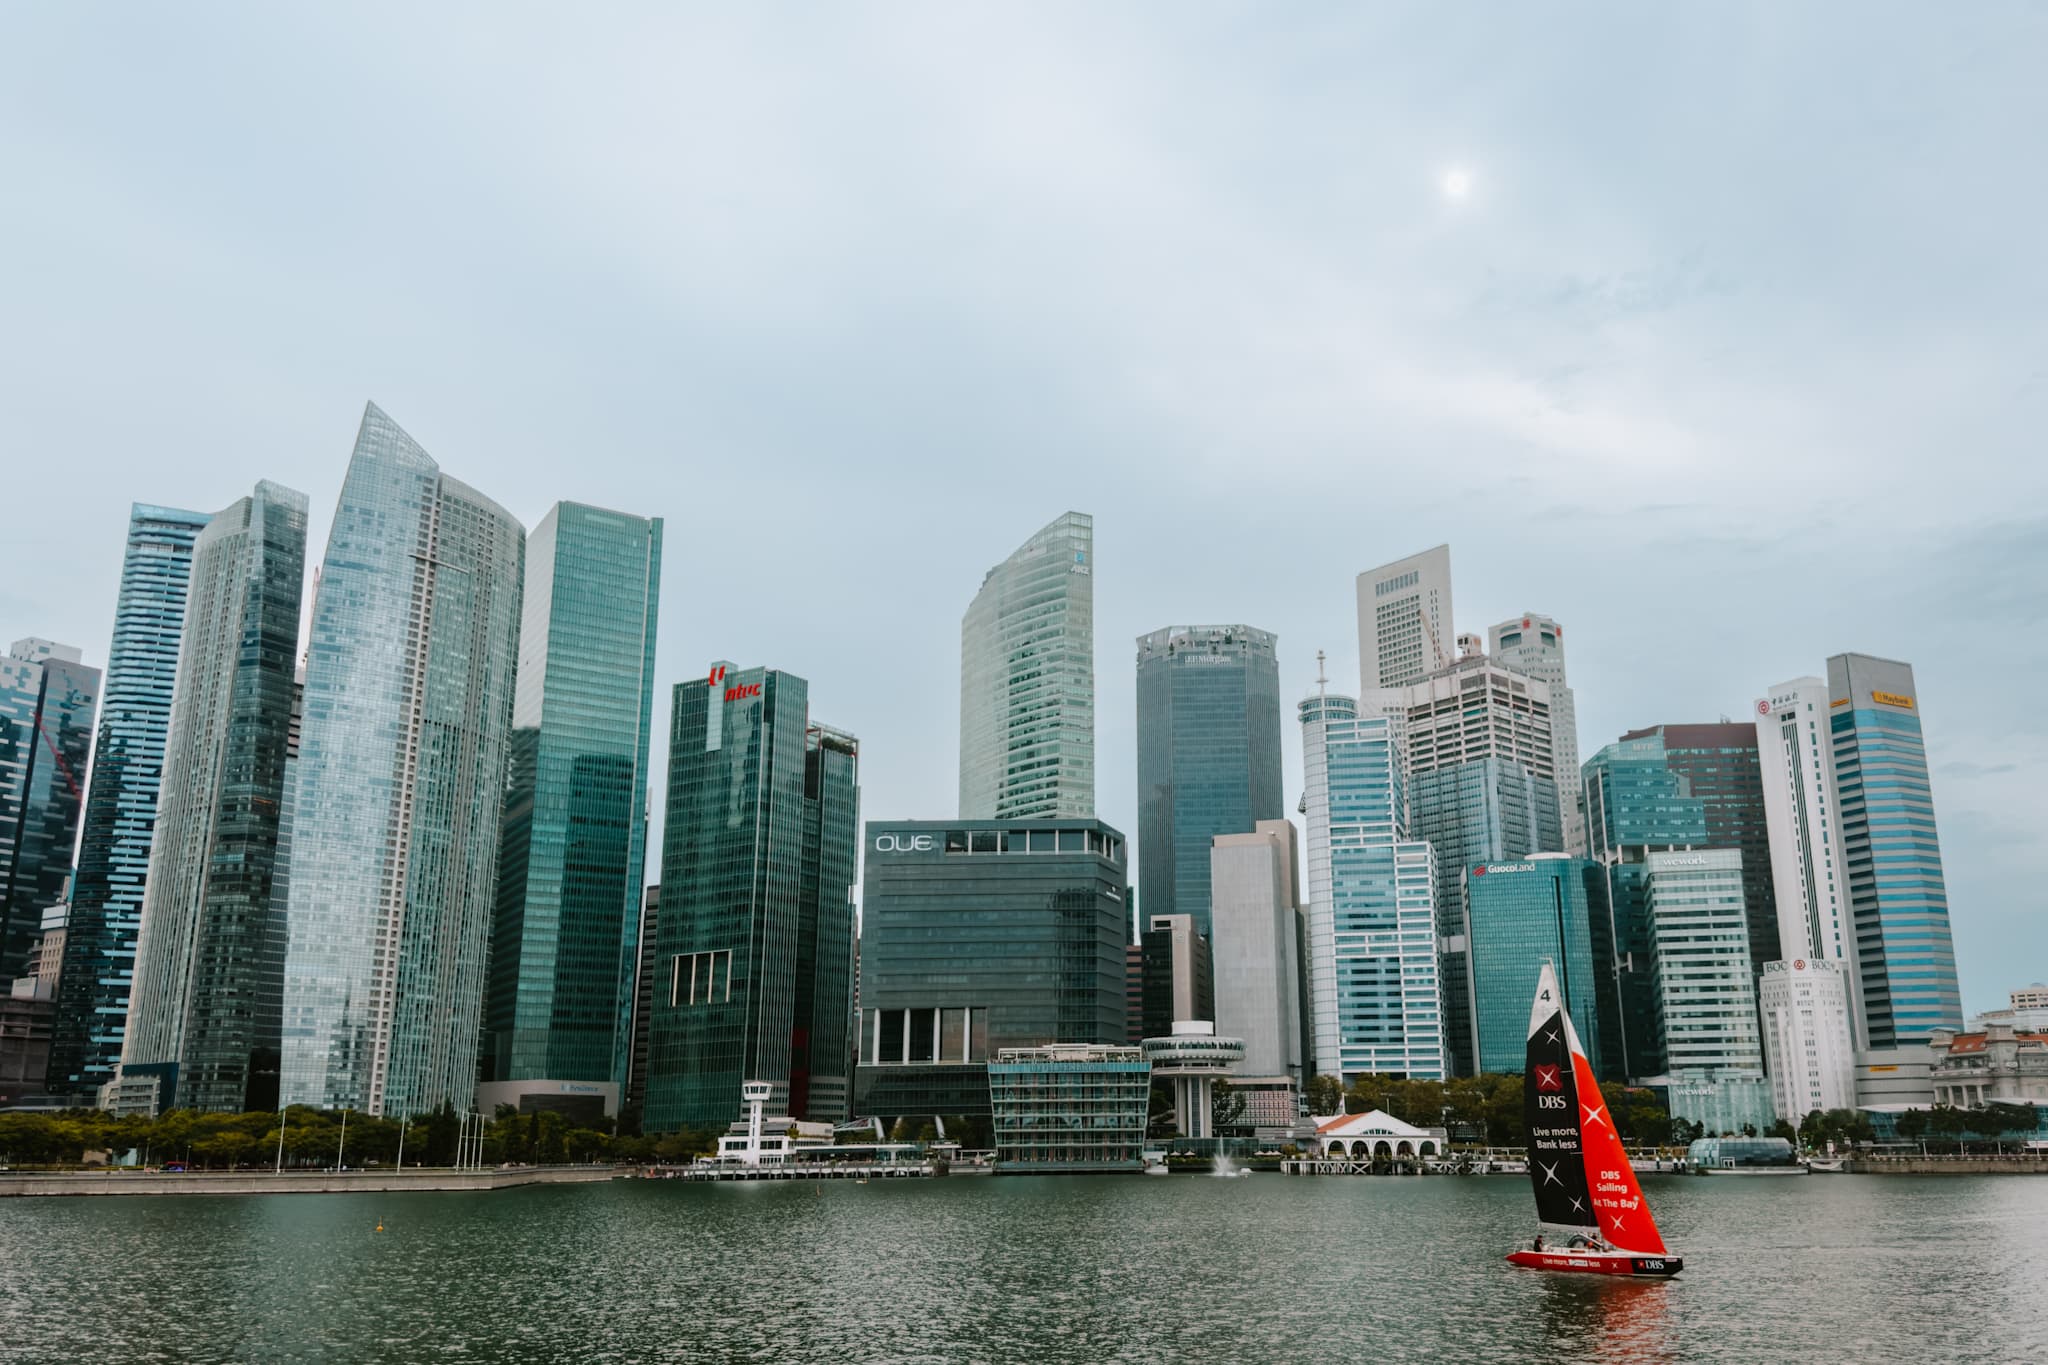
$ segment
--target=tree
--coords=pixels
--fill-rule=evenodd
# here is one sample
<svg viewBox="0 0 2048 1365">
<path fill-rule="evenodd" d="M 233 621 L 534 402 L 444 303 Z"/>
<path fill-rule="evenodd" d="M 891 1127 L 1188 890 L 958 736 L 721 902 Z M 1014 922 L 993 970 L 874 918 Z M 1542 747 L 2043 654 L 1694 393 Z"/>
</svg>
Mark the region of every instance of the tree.
<svg viewBox="0 0 2048 1365">
<path fill-rule="evenodd" d="M 1782 1138 L 1791 1143 L 1796 1143 L 1798 1139 L 1798 1132 L 1790 1123 L 1782 1119 L 1777 1119 L 1766 1131 L 1766 1136 Z"/>
<path fill-rule="evenodd" d="M 1927 1111 L 1919 1109 L 1908 1109 L 1901 1112 L 1896 1119 L 1896 1130 L 1900 1137 L 1908 1141 L 1920 1141 L 1929 1130 L 1929 1116 Z"/>
<path fill-rule="evenodd" d="M 2038 1112 L 2032 1103 L 2014 1103 L 1995 1101 L 1983 1107 L 1980 1131 L 2002 1138 L 2016 1136 L 2031 1138 L 2038 1131 Z"/>
<path fill-rule="evenodd" d="M 1304 1088 L 1310 1114 L 1318 1116 L 1328 1116 L 1340 1113 L 1344 1102 L 1344 1086 L 1339 1078 L 1327 1075 L 1317 1075 L 1307 1081 Z"/>
<path fill-rule="evenodd" d="M 1240 1126 L 1246 1109 L 1246 1097 L 1225 1079 L 1219 1078 L 1214 1083 L 1212 1095 L 1212 1132 L 1220 1136 L 1229 1130 Z"/>
<path fill-rule="evenodd" d="M 1150 1088 L 1147 1127 L 1147 1138 L 1157 1140 L 1168 1140 L 1177 1135 L 1177 1117 L 1171 1082 L 1155 1078 Z"/>
<path fill-rule="evenodd" d="M 1971 1121 L 1969 1112 L 1950 1105 L 1936 1105 L 1928 1120 L 1929 1131 L 1937 1135 L 1949 1138 L 1955 1142 L 1958 1154 L 1962 1151 L 1964 1135 L 1970 1131 Z"/>
</svg>

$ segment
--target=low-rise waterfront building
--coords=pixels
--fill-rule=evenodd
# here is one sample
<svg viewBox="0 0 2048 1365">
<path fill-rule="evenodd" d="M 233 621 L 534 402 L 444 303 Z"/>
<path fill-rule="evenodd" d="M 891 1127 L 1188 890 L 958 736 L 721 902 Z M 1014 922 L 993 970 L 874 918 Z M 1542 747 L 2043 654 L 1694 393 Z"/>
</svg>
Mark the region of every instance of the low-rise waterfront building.
<svg viewBox="0 0 2048 1365">
<path fill-rule="evenodd" d="M 1935 1030 L 1928 1045 L 1934 1102 L 1972 1110 L 1993 1103 L 2048 1105 L 2048 1032 L 2024 1032 L 1996 1022 L 1982 1032 L 1954 1033 L 1947 1030 Z"/>
<path fill-rule="evenodd" d="M 1117 1045 L 1057 1045 L 1001 1050 L 987 1068 L 998 1169 L 1016 1172 L 1107 1172 L 1140 1170 L 1148 1116 L 1151 1069 L 1140 1049 Z"/>
<path fill-rule="evenodd" d="M 1176 1130 L 1181 1136 L 1202 1139 L 1216 1136 L 1213 1122 L 1215 1082 L 1246 1058 L 1246 1045 L 1243 1039 L 1217 1036 L 1214 1023 L 1206 1021 L 1176 1021 L 1169 1036 L 1149 1037 L 1142 1042 L 1142 1052 L 1154 1075 L 1169 1082 L 1174 1093 Z"/>
<path fill-rule="evenodd" d="M 1320 1158 L 1349 1159 L 1368 1161 L 1421 1158 L 1440 1155 L 1447 1146 L 1447 1130 L 1441 1127 L 1416 1127 L 1380 1110 L 1369 1110 L 1364 1113 L 1314 1118 L 1313 1153 Z"/>
</svg>

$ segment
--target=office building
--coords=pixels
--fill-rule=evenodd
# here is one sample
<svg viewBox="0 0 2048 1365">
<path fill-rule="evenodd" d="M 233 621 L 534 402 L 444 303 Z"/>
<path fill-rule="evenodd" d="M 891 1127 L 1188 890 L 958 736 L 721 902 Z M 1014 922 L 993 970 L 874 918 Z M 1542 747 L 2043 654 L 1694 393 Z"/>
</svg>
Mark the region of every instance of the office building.
<svg viewBox="0 0 2048 1365">
<path fill-rule="evenodd" d="M 1776 1114 L 1795 1124 L 1814 1109 L 1827 1110 L 1856 1106 L 1855 1055 L 1850 1026 L 1849 971 L 1840 959 L 1798 957 L 1764 964 L 1758 988 L 1765 1060 Z"/>
<path fill-rule="evenodd" d="M 1962 1013 L 1938 833 L 1913 672 L 1909 664 L 1848 652 L 1828 659 L 1829 715 L 1835 782 L 1839 794 L 1842 855 L 1855 934 L 1859 1046 L 1874 1051 L 1925 1043 L 1936 1029 L 1960 1030 Z"/>
<path fill-rule="evenodd" d="M 81 834 L 50 1048 L 48 1088 L 84 1102 L 114 1075 L 122 1049 L 184 618 L 193 546 L 208 517 L 202 513 L 135 503 L 130 512 L 115 618 Z"/>
<path fill-rule="evenodd" d="M 1475 653 L 1385 696 L 1405 729 L 1408 831 L 1433 847 L 1436 867 L 1435 906 L 1448 1063 L 1457 1074 L 1471 1074 L 1473 1029 L 1465 930 L 1467 869 L 1481 864 L 1518 861 L 1537 853 L 1561 851 L 1564 839 L 1548 686 L 1541 681 Z"/>
<path fill-rule="evenodd" d="M 15 979 L 29 974 L 45 908 L 66 902 L 100 689 L 100 670 L 84 665 L 78 649 L 36 638 L 17 640 L 0 660 L 0 996 L 6 993 Z M 42 1060 L 47 1063 L 48 1018 L 40 1026 Z"/>
<path fill-rule="evenodd" d="M 1762 1132 L 1773 1121 L 1774 1110 L 1763 1070 L 1754 977 L 1749 961 L 1741 852 L 1731 849 L 1650 852 L 1644 856 L 1652 956 L 1652 988 L 1657 1004 L 1657 1050 L 1664 1065 L 1664 1076 L 1645 1082 L 1666 1089 L 1671 1116 L 1704 1123 L 1711 1132 L 1740 1131 L 1746 1124 Z"/>
<path fill-rule="evenodd" d="M 1094 566 L 1092 517 L 1071 511 L 1050 523 L 989 572 L 962 619 L 959 813 L 963 820 L 1093 817 L 1095 788 L 1092 570 Z"/>
<path fill-rule="evenodd" d="M 1440 546 L 1358 575 L 1356 582 L 1362 690 L 1370 707 L 1381 690 L 1402 687 L 1453 663 L 1455 642 L 1449 545 Z"/>
<path fill-rule="evenodd" d="M 1217 835 L 1212 848 L 1214 1013 L 1208 1016 L 1222 1034 L 1244 1041 L 1244 1057 L 1236 1069 L 1245 1077 L 1292 1078 L 1298 1088 L 1304 1079 L 1303 1015 L 1300 994 L 1305 926 L 1297 900 L 1300 872 L 1295 827 L 1287 820 L 1263 820 L 1252 833 Z"/>
<path fill-rule="evenodd" d="M 1990 1104 L 2031 1105 L 2038 1111 L 2048 1108 L 2048 1032 L 2017 1030 L 2009 1023 L 1993 1022 L 1981 1030 L 1963 1033 L 1938 1030 L 1929 1038 L 1930 1072 L 1934 1102 L 1962 1109 L 1980 1109 Z"/>
<path fill-rule="evenodd" d="M 1153 915 L 1141 939 L 1141 1037 L 1165 1036 L 1178 1021 L 1214 1018 L 1213 961 L 1209 940 L 1197 930 L 1191 915 Z"/>
<path fill-rule="evenodd" d="M 1388 1074 L 1420 1079 L 1444 1079 L 1449 1075 L 1434 916 L 1437 864 L 1429 843 L 1408 837 L 1403 773 L 1394 719 L 1383 716 L 1361 717 L 1356 699 L 1323 691 L 1298 705 L 1303 731 L 1305 789 L 1301 804 L 1306 823 L 1309 1056 L 1306 1070 L 1347 1080 L 1366 1074 Z"/>
<path fill-rule="evenodd" d="M 852 999 L 853 926 L 846 905 L 854 864 L 855 745 L 850 737 L 811 724 L 806 680 L 784 671 L 718 662 L 705 679 L 677 684 L 673 692 L 659 915 L 656 928 L 644 1126 L 651 1132 L 725 1125 L 740 1113 L 743 1082 L 768 1082 L 771 1110 L 808 1121 L 810 1096 L 811 1039 L 844 1033 Z M 830 1083 L 820 1108 L 837 1109 Z"/>
<path fill-rule="evenodd" d="M 868 823 L 862 903 L 862 988 L 855 1112 L 861 1116 L 986 1115 L 989 1111 L 988 1063 L 1000 1050 L 1062 1044 L 1120 1044 L 1127 1035 L 1126 959 L 1128 860 L 1125 836 L 1097 820 Z"/>
<path fill-rule="evenodd" d="M 556 504 L 527 538 L 509 776 L 504 806 L 485 1021 L 488 1042 L 479 1107 L 520 1106 L 524 1095 L 559 1096 L 561 1082 L 576 1082 L 614 1114 L 630 1061 L 632 992 L 646 851 L 646 798 L 662 541 L 662 521 L 565 502 Z"/>
<path fill-rule="evenodd" d="M 1133 1171 L 1141 1169 L 1152 1072 L 1140 1049 L 1119 1045 L 1056 1044 L 1041 1047 L 1001 1049 L 987 1067 L 998 1168 L 1005 1172 L 1024 1173 Z"/>
<path fill-rule="evenodd" d="M 307 498 L 295 491 L 262 481 L 251 494 L 213 516 L 194 542 L 183 632 L 120 1071 L 123 1078 L 157 1077 L 156 1107 L 237 1113 L 278 1107 L 286 927 L 279 877 L 280 816 L 286 794 L 307 536 Z"/>
<path fill-rule="evenodd" d="M 486 497 L 445 474 L 419 445 L 373 404 L 367 406 L 340 495 L 315 593 L 307 642 L 300 745 L 295 767 L 285 998 L 283 1100 L 404 1117 L 474 1100 L 518 652 L 525 538 L 522 525 Z"/>
<path fill-rule="evenodd" d="M 1144 951 L 1141 941 L 1126 945 L 1126 963 L 1127 1043 L 1136 1046 L 1144 1036 Z"/>
<path fill-rule="evenodd" d="M 2048 984 L 2037 983 L 2009 992 L 2010 1007 L 2014 1010 L 2025 1010 L 2048 1009 Z"/>
<path fill-rule="evenodd" d="M 859 840 L 858 740 L 850 734 L 814 723 L 806 733 L 805 820 L 793 1041 L 791 1067 L 791 1111 L 812 1121 L 841 1122 L 851 1117 L 854 1034 L 856 933 L 852 890 L 858 876 Z"/>
<path fill-rule="evenodd" d="M 630 1057 L 627 1081 L 620 1098 L 622 1114 L 630 1112 L 637 1121 L 644 1108 L 650 1035 L 650 1026 L 656 980 L 654 952 L 659 914 L 660 886 L 656 884 L 646 887 L 639 917 L 635 952 L 634 1007 L 630 1035 Z"/>
<path fill-rule="evenodd" d="M 1147 914 L 1188 914 L 1204 936 L 1210 933 L 1210 855 L 1213 836 L 1251 831 L 1258 822 L 1281 819 L 1283 810 L 1276 636 L 1244 625 L 1169 627 L 1138 638 L 1136 677 L 1139 878 Z"/>
<path fill-rule="evenodd" d="M 1598 1032 L 1597 971 L 1593 950 L 1588 884 L 1597 871 L 1591 862 L 1558 854 L 1543 854 L 1511 863 L 1478 864 L 1469 869 L 1468 957 L 1475 1036 L 1471 1046 L 1478 1072 L 1519 1073 L 1525 1068 L 1530 999 L 1543 963 L 1552 962 L 1569 1012 L 1588 1055 L 1596 1063 L 1601 1054 Z"/>
<path fill-rule="evenodd" d="M 1585 817 L 1576 721 L 1575 696 L 1567 681 L 1562 625 L 1541 613 L 1528 613 L 1490 628 L 1487 651 L 1498 663 L 1544 682 L 1549 692 L 1553 761 L 1558 786 L 1563 851 L 1582 858 L 1586 853 Z"/>
</svg>

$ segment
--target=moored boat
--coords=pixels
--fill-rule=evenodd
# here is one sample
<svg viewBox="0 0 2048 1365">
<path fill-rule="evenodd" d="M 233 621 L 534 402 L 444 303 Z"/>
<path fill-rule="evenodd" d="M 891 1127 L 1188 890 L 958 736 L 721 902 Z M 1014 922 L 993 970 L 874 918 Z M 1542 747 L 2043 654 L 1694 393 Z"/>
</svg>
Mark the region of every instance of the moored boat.
<svg viewBox="0 0 2048 1365">
<path fill-rule="evenodd" d="M 1553 967 L 1547 962 L 1542 967 L 1533 1006 L 1525 1060 L 1524 1109 L 1529 1169 L 1541 1230 L 1531 1247 L 1509 1253 L 1506 1260 L 1521 1268 L 1648 1278 L 1670 1278 L 1683 1269 L 1683 1261 L 1665 1247 L 1567 1012 Z"/>
</svg>

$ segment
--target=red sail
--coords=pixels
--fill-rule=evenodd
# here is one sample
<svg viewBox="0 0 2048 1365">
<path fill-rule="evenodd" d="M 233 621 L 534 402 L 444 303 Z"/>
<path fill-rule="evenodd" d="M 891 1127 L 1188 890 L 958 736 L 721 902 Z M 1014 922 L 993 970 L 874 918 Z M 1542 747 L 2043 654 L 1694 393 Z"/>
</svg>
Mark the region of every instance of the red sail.
<svg viewBox="0 0 2048 1365">
<path fill-rule="evenodd" d="M 1581 1149 L 1587 1184 L 1604 1240 L 1617 1249 L 1658 1256 L 1667 1255 L 1667 1251 L 1576 1034 L 1566 1020 L 1580 1109 Z"/>
</svg>

